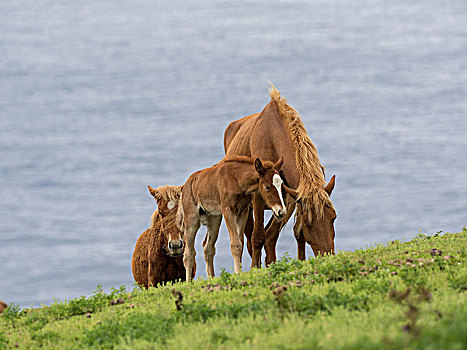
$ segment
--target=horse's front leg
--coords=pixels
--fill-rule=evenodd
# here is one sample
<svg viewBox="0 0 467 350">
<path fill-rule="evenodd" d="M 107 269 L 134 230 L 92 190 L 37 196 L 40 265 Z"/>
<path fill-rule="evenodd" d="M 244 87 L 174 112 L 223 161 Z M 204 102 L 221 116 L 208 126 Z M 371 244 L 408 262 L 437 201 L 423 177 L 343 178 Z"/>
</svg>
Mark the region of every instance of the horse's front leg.
<svg viewBox="0 0 467 350">
<path fill-rule="evenodd" d="M 223 212 L 227 228 L 229 233 L 231 245 L 231 250 L 232 256 L 234 260 L 234 270 L 236 274 L 242 271 L 241 264 L 244 241 L 243 237 L 244 233 L 245 225 L 248 215 L 248 210 L 246 210 L 239 215 L 235 215 L 231 209 L 226 208 Z"/>
<path fill-rule="evenodd" d="M 295 209 L 295 203 L 293 199 L 289 196 L 287 196 L 287 212 L 284 218 L 279 220 L 272 218 L 272 221 L 265 233 L 265 243 L 264 243 L 266 254 L 266 266 L 268 266 L 272 263 L 276 261 L 276 246 L 277 242 L 280 232 L 292 215 Z"/>
<path fill-rule="evenodd" d="M 206 262 L 206 272 L 209 277 L 214 277 L 214 267 L 213 260 L 215 253 L 215 244 L 217 240 L 220 226 L 222 219 L 222 215 L 214 216 L 209 215 L 207 222 L 207 234 L 203 244 L 204 257 Z"/>
<path fill-rule="evenodd" d="M 271 218 L 272 221 L 265 233 L 265 241 L 264 246 L 266 255 L 265 260 L 265 264 L 267 268 L 271 263 L 276 262 L 276 246 L 280 231 L 282 225 L 280 221 Z"/>
<path fill-rule="evenodd" d="M 303 230 L 300 230 L 298 237 L 296 236 L 297 243 L 298 259 L 304 261 L 302 260 L 306 260 L 306 247 L 305 249 L 306 244 L 303 233 Z"/>
<path fill-rule="evenodd" d="M 254 222 L 254 229 L 251 237 L 252 253 L 252 257 L 251 268 L 258 267 L 256 268 L 261 268 L 261 250 L 264 244 L 264 238 L 265 234 L 264 225 L 264 210 L 265 204 L 263 199 L 259 193 L 256 193 L 253 200 Z"/>
<path fill-rule="evenodd" d="M 297 219 L 295 223 L 293 228 L 294 236 L 297 242 L 297 249 L 298 259 L 302 261 L 306 259 L 306 249 L 305 247 L 306 243 L 303 232 L 302 226 L 303 218 L 302 219 L 301 214 L 300 212 L 298 216 L 297 214 Z"/>
</svg>

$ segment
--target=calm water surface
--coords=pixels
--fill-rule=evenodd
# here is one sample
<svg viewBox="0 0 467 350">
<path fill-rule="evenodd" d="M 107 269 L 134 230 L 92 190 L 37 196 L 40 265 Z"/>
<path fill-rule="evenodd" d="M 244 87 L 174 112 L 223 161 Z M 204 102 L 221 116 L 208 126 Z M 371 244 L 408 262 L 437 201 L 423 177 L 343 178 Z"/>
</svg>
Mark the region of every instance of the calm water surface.
<svg viewBox="0 0 467 350">
<path fill-rule="evenodd" d="M 114 1 L 102 0 L 71 3 L 51 0 L 17 2 L 6 0 L 0 3 L 0 299 L 23 306 L 38 305 L 89 294 L 100 284 L 107 288 L 133 284 L 130 263 L 136 238 L 147 228 L 155 203 L 147 191 L 147 185 L 182 184 L 193 171 L 212 165 L 223 156 L 222 133 L 230 121 L 261 110 L 268 101 L 268 80 L 272 81 L 300 114 L 329 174 L 338 176 L 333 198 L 338 213 L 336 242 L 338 249 L 353 249 L 377 242 L 413 237 L 417 232 L 458 231 L 467 223 L 467 48 L 467 3 L 463 1 L 294 1 Z M 223 223 L 215 259 L 216 269 L 233 270 L 227 231 Z M 297 256 L 290 223 L 281 235 L 278 246 L 279 255 Z M 204 276 L 204 259 L 198 250 L 199 275 Z M 203 228 L 198 235 L 198 249 L 205 232 Z M 249 266 L 250 260 L 245 252 L 244 266 Z"/>
</svg>

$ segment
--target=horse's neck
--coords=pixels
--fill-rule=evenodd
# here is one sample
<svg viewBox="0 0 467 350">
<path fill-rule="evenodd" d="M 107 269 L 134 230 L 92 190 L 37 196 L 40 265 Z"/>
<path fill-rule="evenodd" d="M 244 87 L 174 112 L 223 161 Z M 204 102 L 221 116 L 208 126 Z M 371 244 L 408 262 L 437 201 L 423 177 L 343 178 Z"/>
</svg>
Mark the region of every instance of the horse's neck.
<svg viewBox="0 0 467 350">
<path fill-rule="evenodd" d="M 300 181 L 300 174 L 296 162 L 296 151 L 291 139 L 285 126 L 280 122 L 280 128 L 278 123 L 277 126 L 271 128 L 271 132 L 266 133 L 263 137 L 261 143 L 255 143 L 256 147 L 250 151 L 262 159 L 271 161 L 275 164 L 282 156 L 284 160 L 281 169 L 281 173 L 285 178 L 289 186 L 295 189 L 298 188 Z M 275 145 L 272 147 L 269 145 Z"/>
<path fill-rule="evenodd" d="M 249 116 L 247 120 L 243 121 L 240 130 L 236 131 L 235 137 L 230 140 L 226 154 L 231 155 L 246 155 L 254 158 L 258 157 L 262 160 L 268 160 L 275 163 L 282 157 L 285 159 L 282 167 L 282 173 L 291 187 L 295 189 L 299 186 L 300 180 L 300 175 L 296 164 L 295 147 L 290 138 L 288 130 L 281 117 L 276 113 L 263 113 L 265 114 Z M 255 142 L 250 141 L 255 138 Z"/>
</svg>

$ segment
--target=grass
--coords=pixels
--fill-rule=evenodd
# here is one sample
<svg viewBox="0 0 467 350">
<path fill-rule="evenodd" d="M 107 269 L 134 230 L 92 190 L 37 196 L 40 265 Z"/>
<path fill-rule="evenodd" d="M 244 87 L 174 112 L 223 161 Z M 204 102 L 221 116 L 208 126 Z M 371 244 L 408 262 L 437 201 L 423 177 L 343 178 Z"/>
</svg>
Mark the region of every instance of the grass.
<svg viewBox="0 0 467 350">
<path fill-rule="evenodd" d="M 0 318 L 0 348 L 103 349 L 229 349 L 233 348 L 256 349 L 465 349 L 467 345 L 467 231 L 464 227 L 462 232 L 430 235 L 420 234 L 410 242 L 393 241 L 388 244 L 301 262 L 286 256 L 267 269 L 256 269 L 236 275 L 223 271 L 218 278 L 142 290 L 136 288 L 130 292 L 121 287 L 106 294 L 100 288 L 90 297 L 81 297 L 36 309 L 22 309 L 12 304 Z"/>
</svg>

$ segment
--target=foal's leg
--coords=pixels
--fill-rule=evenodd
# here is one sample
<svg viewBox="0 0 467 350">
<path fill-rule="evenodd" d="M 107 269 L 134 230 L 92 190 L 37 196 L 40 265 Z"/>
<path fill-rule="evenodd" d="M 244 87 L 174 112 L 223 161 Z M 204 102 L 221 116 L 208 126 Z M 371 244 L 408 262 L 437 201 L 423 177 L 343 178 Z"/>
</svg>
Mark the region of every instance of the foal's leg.
<svg viewBox="0 0 467 350">
<path fill-rule="evenodd" d="M 147 258 L 148 264 L 147 275 L 146 288 L 149 288 L 150 286 L 154 286 L 154 282 L 151 278 L 152 275 L 153 277 L 153 273 L 151 263 L 151 256 L 152 250 L 151 252 L 151 247 L 148 248 Z"/>
<path fill-rule="evenodd" d="M 248 211 L 246 210 L 239 216 L 234 215 L 230 209 L 226 209 L 228 210 L 224 210 L 224 216 L 225 220 L 229 233 L 231 245 L 231 250 L 232 256 L 234 260 L 234 269 L 235 273 L 241 272 L 241 262 L 243 249 L 243 245 L 244 241 L 243 237 L 245 225 L 247 219 Z"/>
<path fill-rule="evenodd" d="M 263 246 L 265 233 L 264 226 L 264 212 L 265 204 L 263 199 L 259 193 L 256 193 L 253 200 L 254 220 L 254 228 L 251 239 L 252 249 L 252 259 L 251 268 L 258 267 L 256 268 L 261 268 L 261 250 Z"/>
<path fill-rule="evenodd" d="M 195 261 L 196 252 L 194 247 L 196 234 L 200 226 L 200 221 L 198 216 L 192 215 L 187 216 L 185 212 L 184 222 L 185 234 L 185 247 L 183 261 L 185 267 L 186 273 L 186 280 L 187 282 L 192 280 L 192 272 Z"/>
<path fill-rule="evenodd" d="M 215 248 L 215 244 L 217 240 L 220 226 L 222 219 L 222 214 L 217 216 L 209 216 L 207 220 L 207 234 L 205 239 L 203 243 L 204 256 L 206 263 L 206 272 L 209 277 L 214 277 L 214 271 L 213 258 L 215 254 L 216 249 Z"/>
</svg>

